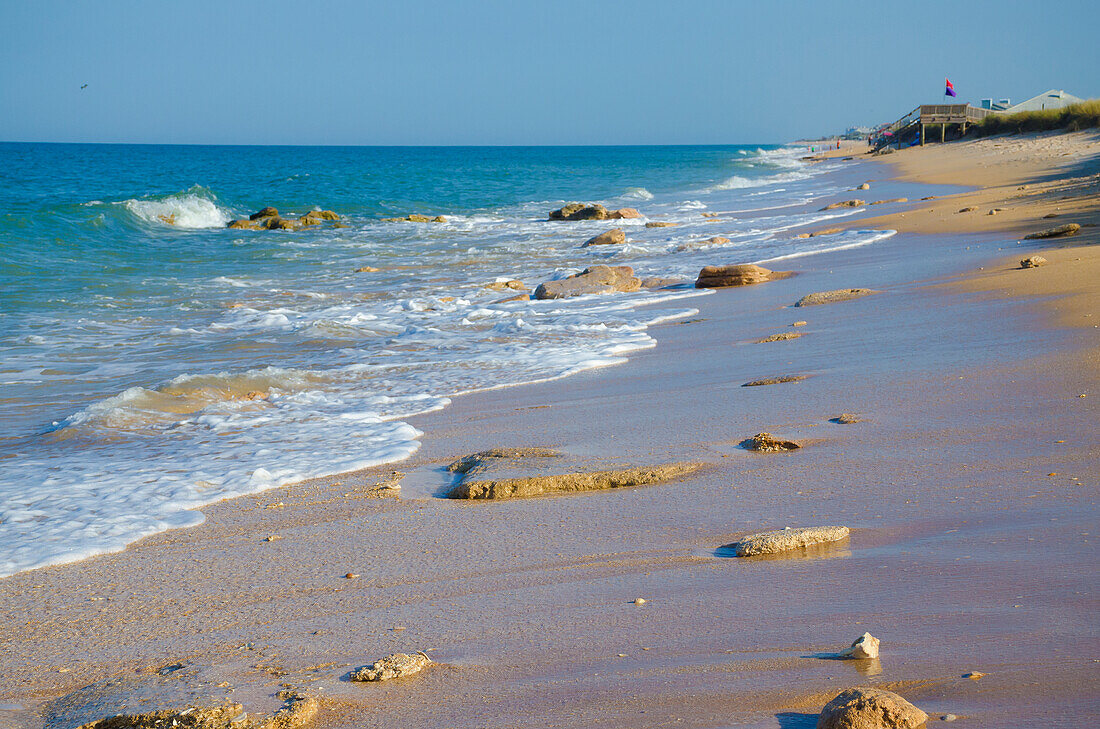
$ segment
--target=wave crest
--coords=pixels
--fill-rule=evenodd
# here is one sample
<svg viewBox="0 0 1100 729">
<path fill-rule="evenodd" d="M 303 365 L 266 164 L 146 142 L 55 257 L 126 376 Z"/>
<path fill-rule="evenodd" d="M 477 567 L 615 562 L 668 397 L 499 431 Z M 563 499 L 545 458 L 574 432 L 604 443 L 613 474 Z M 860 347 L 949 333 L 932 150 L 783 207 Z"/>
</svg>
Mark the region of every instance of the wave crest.
<svg viewBox="0 0 1100 729">
<path fill-rule="evenodd" d="M 224 227 L 231 219 L 228 211 L 218 206 L 209 191 L 198 185 L 184 192 L 155 198 L 130 199 L 120 203 L 126 210 L 143 222 L 155 225 L 167 225 L 187 229 L 198 229 Z"/>
</svg>

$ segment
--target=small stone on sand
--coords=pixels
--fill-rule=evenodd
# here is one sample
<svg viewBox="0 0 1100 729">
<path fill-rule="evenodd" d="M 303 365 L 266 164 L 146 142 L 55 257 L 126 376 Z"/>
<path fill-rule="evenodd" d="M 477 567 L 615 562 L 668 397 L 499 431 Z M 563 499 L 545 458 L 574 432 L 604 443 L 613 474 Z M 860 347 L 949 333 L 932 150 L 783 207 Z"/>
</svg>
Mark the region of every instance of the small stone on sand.
<svg viewBox="0 0 1100 729">
<path fill-rule="evenodd" d="M 972 680 L 977 681 L 984 677 L 985 673 L 974 671 L 963 675 L 964 678 L 967 678 Z"/>
<path fill-rule="evenodd" d="M 751 387 L 802 381 L 808 379 L 809 375 L 783 375 L 779 376 L 766 378 L 751 381 L 743 384 L 742 387 Z"/>
<path fill-rule="evenodd" d="M 843 414 L 830 419 L 830 422 L 838 424 L 853 424 L 862 422 L 862 418 L 855 414 L 851 413 L 841 413 Z"/>
<path fill-rule="evenodd" d="M 760 432 L 742 443 L 748 449 L 759 452 L 777 452 L 794 450 L 802 447 L 796 442 L 779 439 L 767 432 Z"/>
<path fill-rule="evenodd" d="M 976 211 L 978 208 L 975 206 L 968 206 L 958 210 L 958 213 L 964 213 Z"/>
<path fill-rule="evenodd" d="M 807 326 L 808 322 L 803 320 L 799 320 L 791 324 L 792 327 L 800 327 Z"/>
<path fill-rule="evenodd" d="M 793 340 L 801 337 L 804 334 L 800 332 L 782 332 L 757 340 L 757 343 L 767 343 L 771 342 Z"/>
<path fill-rule="evenodd" d="M 852 288 L 810 293 L 802 298 L 794 305 L 797 307 L 802 307 L 819 305 L 846 301 L 877 293 L 877 291 L 864 288 Z"/>
<path fill-rule="evenodd" d="M 425 653 L 419 651 L 413 654 L 397 653 L 388 655 L 369 666 L 363 666 L 350 674 L 350 680 L 368 682 L 388 680 L 418 673 L 432 662 Z"/>
<path fill-rule="evenodd" d="M 344 578 L 349 580 L 353 579 L 357 579 L 359 576 L 358 574 L 348 572 L 350 573 L 345 574 Z"/>
<path fill-rule="evenodd" d="M 957 716 L 949 713 L 942 716 L 940 720 L 947 722 L 952 722 L 957 720 Z"/>
<path fill-rule="evenodd" d="M 1024 269 L 1031 268 L 1035 268 L 1047 264 L 1047 259 L 1041 256 L 1036 255 L 1020 260 L 1020 268 Z"/>
<path fill-rule="evenodd" d="M 838 654 L 843 657 L 855 659 L 873 659 L 878 657 L 879 653 L 880 640 L 872 636 L 869 632 L 866 632 L 854 641 L 851 646 Z"/>
<path fill-rule="evenodd" d="M 646 603 L 647 602 L 644 598 L 638 597 L 633 600 L 633 604 L 638 605 L 642 605 Z"/>
<path fill-rule="evenodd" d="M 823 526 L 819 527 L 790 528 L 748 535 L 733 545 L 737 557 L 743 557 L 784 552 L 810 546 L 845 540 L 849 535 L 849 528 L 842 526 Z"/>
</svg>

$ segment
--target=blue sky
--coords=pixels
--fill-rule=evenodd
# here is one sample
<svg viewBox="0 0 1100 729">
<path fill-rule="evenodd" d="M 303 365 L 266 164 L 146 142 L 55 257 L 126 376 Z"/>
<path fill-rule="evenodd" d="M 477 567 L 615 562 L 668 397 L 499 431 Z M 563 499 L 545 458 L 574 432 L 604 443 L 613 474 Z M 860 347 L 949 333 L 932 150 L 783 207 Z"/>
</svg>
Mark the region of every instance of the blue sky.
<svg viewBox="0 0 1100 729">
<path fill-rule="evenodd" d="M 1020 100 L 1055 86 L 1084 97 L 1100 96 L 1100 1 L 807 2 L 710 0 L 548 1 L 261 2 L 222 0 L 215 2 L 0 0 L 0 140 L 236 144 L 661 144 L 779 142 L 897 118 L 918 104 L 942 100 L 942 78 L 950 76 L 962 100 L 1007 96 Z"/>
</svg>

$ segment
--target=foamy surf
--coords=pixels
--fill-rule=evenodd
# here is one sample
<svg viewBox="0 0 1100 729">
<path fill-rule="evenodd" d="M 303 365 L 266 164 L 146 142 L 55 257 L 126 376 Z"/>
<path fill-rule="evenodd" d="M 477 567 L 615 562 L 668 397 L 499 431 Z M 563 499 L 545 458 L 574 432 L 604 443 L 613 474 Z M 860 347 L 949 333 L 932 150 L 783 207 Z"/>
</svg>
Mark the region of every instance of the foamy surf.
<svg viewBox="0 0 1100 729">
<path fill-rule="evenodd" d="M 202 192 L 190 191 L 158 198 L 140 199 L 129 199 L 120 204 L 136 218 L 145 223 L 155 225 L 166 225 L 186 229 L 220 228 L 226 226 L 230 219 L 229 212 L 221 208 Z"/>
</svg>

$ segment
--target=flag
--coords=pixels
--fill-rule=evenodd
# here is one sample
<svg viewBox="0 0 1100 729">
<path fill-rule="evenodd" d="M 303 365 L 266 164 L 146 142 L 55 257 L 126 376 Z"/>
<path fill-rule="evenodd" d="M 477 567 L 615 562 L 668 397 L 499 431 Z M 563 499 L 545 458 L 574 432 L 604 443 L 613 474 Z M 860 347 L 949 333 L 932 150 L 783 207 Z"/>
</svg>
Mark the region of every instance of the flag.
<svg viewBox="0 0 1100 729">
<path fill-rule="evenodd" d="M 945 91 L 945 96 L 956 97 L 956 93 L 954 89 L 953 85 L 950 80 L 945 78 L 945 82 L 946 86 Z"/>
</svg>

